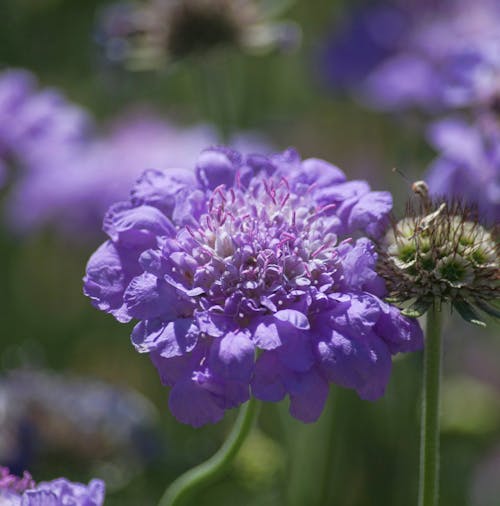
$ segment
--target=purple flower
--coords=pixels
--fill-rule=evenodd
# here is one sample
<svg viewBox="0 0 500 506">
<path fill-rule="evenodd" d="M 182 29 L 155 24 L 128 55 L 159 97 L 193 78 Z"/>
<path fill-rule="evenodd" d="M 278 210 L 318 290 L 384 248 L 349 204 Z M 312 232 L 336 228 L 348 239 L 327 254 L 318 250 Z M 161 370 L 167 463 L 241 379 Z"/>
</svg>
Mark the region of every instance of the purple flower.
<svg viewBox="0 0 500 506">
<path fill-rule="evenodd" d="M 410 108 L 418 108 L 432 112 L 450 108 L 495 106 L 500 92 L 498 84 L 500 72 L 500 36 L 497 28 L 500 20 L 500 5 L 494 0 L 452 0 L 428 5 L 417 3 L 413 7 L 394 0 L 392 8 L 386 5 L 372 8 L 356 15 L 349 31 L 330 45 L 326 53 L 327 70 L 334 69 L 336 80 L 343 83 L 342 70 L 349 76 L 354 68 L 361 68 L 347 84 L 364 103 L 381 110 L 398 110 Z M 362 41 L 363 52 L 358 53 L 354 48 L 353 40 Z"/>
<path fill-rule="evenodd" d="M 335 89 L 353 89 L 373 70 L 383 61 L 394 53 L 398 46 L 398 42 L 402 37 L 409 23 L 408 15 L 401 9 L 395 6 L 377 5 L 347 12 L 333 26 L 322 48 L 320 58 L 321 70 L 330 86 Z"/>
<path fill-rule="evenodd" d="M 500 222 L 500 129 L 495 121 L 488 117 L 483 117 L 475 124 L 469 124 L 464 120 L 456 118 L 446 119 L 432 124 L 428 133 L 429 140 L 438 151 L 438 155 L 429 168 L 426 179 L 429 185 L 430 191 L 435 195 L 446 195 L 450 197 L 459 197 L 468 203 L 477 205 L 482 218 L 486 221 L 494 224 Z"/>
<path fill-rule="evenodd" d="M 397 109 L 416 106 L 431 110 L 469 106 L 487 106 L 495 102 L 500 90 L 497 83 L 500 72 L 500 37 L 497 29 L 500 18 L 500 5 L 493 0 L 458 0 L 453 2 L 444 3 L 439 10 L 423 11 L 422 15 L 414 20 L 413 27 L 408 33 L 406 40 L 401 44 L 399 54 L 383 63 L 367 80 L 366 91 L 369 100 L 374 105 L 383 109 Z"/>
<path fill-rule="evenodd" d="M 10 474 L 8 469 L 0 467 L 0 503 L 5 506 L 62 506 L 70 504 L 76 506 L 101 506 L 104 500 L 105 486 L 102 480 L 92 479 L 87 486 L 79 483 L 72 483 L 65 478 L 61 478 L 48 482 L 42 482 L 36 485 L 29 474 L 26 471 L 21 479 Z"/>
<path fill-rule="evenodd" d="M 9 222 L 15 230 L 27 232 L 48 224 L 54 225 L 71 237 L 93 238 L 99 233 L 102 219 L 107 209 L 112 203 L 126 198 L 133 183 L 145 169 L 164 169 L 173 167 L 175 174 L 179 173 L 178 167 L 192 166 L 197 159 L 192 153 L 197 153 L 207 145 L 215 144 L 219 141 L 215 129 L 207 125 L 198 125 L 184 128 L 154 116 L 142 114 L 129 114 L 115 121 L 107 134 L 90 136 L 86 141 L 52 162 L 51 168 L 35 173 L 29 173 L 17 183 L 10 196 L 8 204 Z M 234 137 L 231 142 L 245 151 L 267 148 L 261 139 L 247 134 Z"/>
<path fill-rule="evenodd" d="M 51 89 L 36 90 L 36 79 L 28 71 L 18 70 L 7 70 L 0 74 L 0 172 L 6 178 L 6 169 L 11 166 L 29 171 L 43 170 L 52 164 L 52 160 L 85 138 L 89 120 L 83 110 L 67 102 L 59 92 Z"/>
<path fill-rule="evenodd" d="M 202 151 L 194 171 L 146 171 L 135 184 L 129 201 L 112 205 L 103 223 L 109 238 L 93 255 L 87 265 L 84 290 L 95 306 L 122 321 L 139 320 L 132 333 L 132 343 L 139 352 L 149 354 L 164 384 L 171 387 L 169 407 L 178 420 L 196 426 L 219 421 L 226 410 L 247 401 L 251 394 L 260 399 L 275 402 L 289 394 L 291 415 L 308 423 L 318 419 L 331 382 L 353 389 L 363 398 L 373 400 L 383 395 L 390 374 L 392 353 L 417 349 L 422 345 L 422 334 L 416 321 L 403 317 L 397 309 L 384 303 L 385 285 L 374 270 L 377 257 L 372 242 L 368 238 L 350 239 L 349 234 L 368 232 L 375 234 L 381 230 L 393 203 L 387 192 L 372 192 L 364 181 L 347 181 L 341 169 L 319 159 L 302 160 L 293 149 L 272 156 L 252 155 L 244 157 L 231 149 L 219 147 Z"/>
</svg>

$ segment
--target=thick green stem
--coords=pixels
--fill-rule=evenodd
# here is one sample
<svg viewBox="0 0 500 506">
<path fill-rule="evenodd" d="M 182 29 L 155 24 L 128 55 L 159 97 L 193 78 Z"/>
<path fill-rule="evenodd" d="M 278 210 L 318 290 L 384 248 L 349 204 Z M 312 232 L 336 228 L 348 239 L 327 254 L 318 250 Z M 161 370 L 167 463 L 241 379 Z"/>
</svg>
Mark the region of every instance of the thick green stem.
<svg viewBox="0 0 500 506">
<path fill-rule="evenodd" d="M 427 312 L 426 338 L 424 354 L 423 391 L 423 400 L 421 424 L 420 461 L 419 494 L 418 506 L 437 506 L 438 502 L 439 476 L 439 431 L 440 388 L 441 380 L 442 347 L 441 338 L 442 314 L 441 309 L 435 303 Z"/>
<path fill-rule="evenodd" d="M 173 482 L 167 489 L 160 501 L 158 506 L 177 506 L 183 503 L 184 499 L 194 490 L 204 486 L 209 482 L 225 472 L 238 452 L 251 429 L 257 413 L 257 401 L 252 398 L 241 409 L 233 428 L 227 439 L 218 451 L 213 456 L 203 463 L 189 470 Z"/>
</svg>

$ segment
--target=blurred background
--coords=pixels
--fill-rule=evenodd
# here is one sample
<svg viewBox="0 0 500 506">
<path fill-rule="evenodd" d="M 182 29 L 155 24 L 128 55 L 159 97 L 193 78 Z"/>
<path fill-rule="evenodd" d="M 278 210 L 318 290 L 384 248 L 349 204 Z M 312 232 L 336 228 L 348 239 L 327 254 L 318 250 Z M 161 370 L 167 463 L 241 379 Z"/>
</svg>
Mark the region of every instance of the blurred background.
<svg viewBox="0 0 500 506">
<path fill-rule="evenodd" d="M 245 152 L 270 152 L 294 145 L 304 157 L 321 157 L 341 167 L 351 179 L 367 179 L 373 188 L 392 191 L 396 216 L 401 216 L 413 181 L 425 177 L 436 184 L 435 193 L 463 193 L 468 200 L 483 196 L 484 220 L 498 222 L 500 199 L 500 144 L 496 122 L 500 100 L 500 45 L 500 14 L 494 0 L 389 2 L 278 0 L 243 1 L 187 0 L 181 17 L 176 1 L 158 0 L 119 4 L 101 0 L 1 0 L 0 5 L 0 324 L 0 463 L 18 473 L 28 468 L 38 482 L 62 475 L 83 483 L 95 476 L 107 481 L 106 506 L 155 505 L 169 481 L 213 453 L 221 444 L 235 417 L 231 412 L 221 424 L 196 430 L 176 422 L 167 409 L 167 394 L 147 357 L 137 354 L 129 342 L 130 328 L 93 309 L 82 293 L 82 278 L 88 257 L 105 238 L 99 227 L 108 204 L 126 197 L 132 183 L 144 169 L 192 166 L 201 148 L 226 142 Z M 203 492 L 192 502 L 201 505 L 280 505 L 405 506 L 415 501 L 417 488 L 421 355 L 415 354 L 396 361 L 386 396 L 375 404 L 360 400 L 354 392 L 333 387 L 325 412 L 315 425 L 304 425 L 288 416 L 287 403 L 264 405 L 257 427 L 239 455 L 231 474 Z M 499 327 L 490 322 L 487 329 L 478 329 L 450 315 L 446 321 L 442 435 L 442 506 L 498 506 L 500 502 L 500 352 Z M 481 4 L 484 12 L 472 16 L 469 6 Z"/>
</svg>

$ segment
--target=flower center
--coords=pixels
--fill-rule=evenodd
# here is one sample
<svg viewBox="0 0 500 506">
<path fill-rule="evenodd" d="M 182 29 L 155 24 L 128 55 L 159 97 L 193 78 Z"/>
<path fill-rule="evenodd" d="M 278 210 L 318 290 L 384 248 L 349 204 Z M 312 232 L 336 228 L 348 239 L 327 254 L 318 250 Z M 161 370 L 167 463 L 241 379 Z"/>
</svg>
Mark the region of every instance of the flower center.
<svg viewBox="0 0 500 506">
<path fill-rule="evenodd" d="M 338 224 L 338 218 L 330 214 L 334 206 L 316 207 L 307 192 L 301 195 L 291 192 L 287 180 L 269 180 L 256 181 L 249 189 L 231 189 L 227 191 L 222 187 L 216 188 L 209 200 L 207 213 L 201 216 L 198 228 L 186 227 L 190 253 L 199 265 L 193 277 L 193 293 L 200 296 L 199 301 L 203 307 L 215 303 L 223 307 L 232 301 L 237 301 L 237 313 L 241 318 L 250 312 L 273 310 L 284 303 L 283 298 L 302 295 L 307 287 L 314 285 L 324 292 L 332 290 L 338 265 L 336 249 L 337 237 L 333 231 Z"/>
</svg>

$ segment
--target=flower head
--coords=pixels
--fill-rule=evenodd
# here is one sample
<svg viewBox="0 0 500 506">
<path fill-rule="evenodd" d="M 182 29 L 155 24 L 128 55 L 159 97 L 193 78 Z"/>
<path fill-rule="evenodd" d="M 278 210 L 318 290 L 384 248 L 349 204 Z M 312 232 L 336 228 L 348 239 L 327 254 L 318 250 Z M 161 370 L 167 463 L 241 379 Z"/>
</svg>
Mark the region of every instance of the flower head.
<svg viewBox="0 0 500 506">
<path fill-rule="evenodd" d="M 102 506 L 104 499 L 104 483 L 100 480 L 95 479 L 90 481 L 88 485 L 84 485 L 79 483 L 73 483 L 64 478 L 60 478 L 49 482 L 42 482 L 36 485 L 29 474 L 26 471 L 21 479 L 10 474 L 8 469 L 0 467 L 0 503 L 5 506 L 36 506 L 40 505 L 61 506 L 71 504 L 75 506 Z"/>
<path fill-rule="evenodd" d="M 382 241 L 379 270 L 385 278 L 390 298 L 397 303 L 414 302 L 403 313 L 420 317 L 434 302 L 450 302 L 463 318 L 474 323 L 482 324 L 480 317 L 476 314 L 475 307 L 497 317 L 500 313 L 490 303 L 500 299 L 500 245 L 494 231 L 490 231 L 478 223 L 477 218 L 471 209 L 463 206 L 457 201 L 451 203 L 441 200 L 430 200 L 426 183 L 419 182 L 414 185 L 416 191 L 421 194 L 421 202 L 417 209 L 410 207 L 406 217 L 393 225 Z"/>
<path fill-rule="evenodd" d="M 197 426 L 222 419 L 225 410 L 245 402 L 251 393 L 262 400 L 277 401 L 289 394 L 292 415 L 306 422 L 316 420 L 322 410 L 330 381 L 356 390 L 363 399 L 375 399 L 383 394 L 390 373 L 392 353 L 417 349 L 423 342 L 418 324 L 381 300 L 385 293 L 384 283 L 374 270 L 377 257 L 372 242 L 366 238 L 352 240 L 348 235 L 362 231 L 377 235 L 384 228 L 392 202 L 389 193 L 371 191 L 364 181 L 348 181 L 338 168 L 318 159 L 301 160 L 293 149 L 273 156 L 251 155 L 246 157 L 224 147 L 203 151 L 194 170 L 146 171 L 133 188 L 130 201 L 112 205 L 103 223 L 109 238 L 90 258 L 85 278 L 85 291 L 96 307 L 112 314 L 120 321 L 139 320 L 131 336 L 137 351 L 150 354 L 164 384 L 171 386 L 170 409 L 180 421 Z"/>
<path fill-rule="evenodd" d="M 101 26 L 99 40 L 105 50 L 107 58 L 112 62 L 124 63 L 128 68 L 135 70 L 146 70 L 162 68 L 167 64 L 192 56 L 203 55 L 222 47 L 234 47 L 250 50 L 264 50 L 280 45 L 285 47 L 293 44 L 299 33 L 296 25 L 272 22 L 265 6 L 257 0 L 165 0 L 150 0 L 145 3 L 119 3 L 112 5 L 103 12 L 100 22 Z"/>
</svg>

